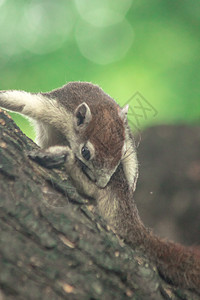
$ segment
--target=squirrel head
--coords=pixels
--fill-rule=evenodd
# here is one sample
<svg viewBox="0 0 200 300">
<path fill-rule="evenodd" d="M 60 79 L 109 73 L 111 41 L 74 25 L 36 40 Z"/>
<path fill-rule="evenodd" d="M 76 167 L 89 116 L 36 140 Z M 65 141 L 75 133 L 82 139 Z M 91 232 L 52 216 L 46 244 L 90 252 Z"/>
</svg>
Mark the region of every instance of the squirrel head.
<svg viewBox="0 0 200 300">
<path fill-rule="evenodd" d="M 68 136 L 68 140 L 73 151 L 85 174 L 100 187 L 105 187 L 118 166 L 123 156 L 125 147 L 125 128 L 127 125 L 127 119 L 128 105 L 121 109 L 117 103 L 98 86 L 87 82 L 70 82 L 59 89 L 52 91 L 47 95 L 56 100 L 64 109 L 72 114 L 72 134 Z"/>
<path fill-rule="evenodd" d="M 74 133 L 70 139 L 70 145 L 84 173 L 101 188 L 105 187 L 118 166 L 124 153 L 125 135 L 125 127 L 127 123 L 126 119 L 128 108 L 127 106 L 121 109 L 114 100 L 105 93 L 97 86 L 90 83 L 80 82 L 72 82 L 62 87 L 59 94 L 58 89 L 56 92 L 56 98 L 61 100 L 62 105 L 71 110 L 73 115 L 73 129 Z"/>
<path fill-rule="evenodd" d="M 105 102 L 102 106 L 100 103 L 94 107 L 90 107 L 85 101 L 75 109 L 73 122 L 76 139 L 71 144 L 72 149 L 76 156 L 85 174 L 101 188 L 105 187 L 118 166 L 124 153 L 125 133 L 125 117 L 127 108 L 121 109 L 116 105 L 109 105 L 105 106 Z"/>
</svg>

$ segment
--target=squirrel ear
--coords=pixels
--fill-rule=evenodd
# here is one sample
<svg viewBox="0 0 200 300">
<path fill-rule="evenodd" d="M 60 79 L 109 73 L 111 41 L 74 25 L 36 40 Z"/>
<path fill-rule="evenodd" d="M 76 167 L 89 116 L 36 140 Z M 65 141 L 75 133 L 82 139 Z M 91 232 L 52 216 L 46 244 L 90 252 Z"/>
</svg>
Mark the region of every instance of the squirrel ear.
<svg viewBox="0 0 200 300">
<path fill-rule="evenodd" d="M 84 102 L 78 106 L 75 111 L 74 116 L 75 122 L 75 126 L 76 128 L 80 128 L 87 127 L 87 126 L 91 120 L 92 119 L 92 115 L 89 106 Z"/>
<path fill-rule="evenodd" d="M 128 109 L 129 109 L 129 105 L 128 104 L 126 105 L 121 109 L 119 110 L 119 114 L 120 118 L 124 121 L 127 119 Z"/>
</svg>

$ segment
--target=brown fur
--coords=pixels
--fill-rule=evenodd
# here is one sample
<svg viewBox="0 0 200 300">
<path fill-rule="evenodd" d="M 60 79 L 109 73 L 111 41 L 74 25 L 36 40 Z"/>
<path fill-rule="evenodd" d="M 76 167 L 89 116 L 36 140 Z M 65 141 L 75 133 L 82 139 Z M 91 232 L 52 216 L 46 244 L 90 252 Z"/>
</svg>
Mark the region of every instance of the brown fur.
<svg viewBox="0 0 200 300">
<path fill-rule="evenodd" d="M 83 138 L 80 135 L 79 139 L 85 140 L 89 139 L 95 148 L 96 150 L 96 155 L 95 159 L 97 166 L 101 166 L 104 161 L 104 167 L 111 170 L 119 161 L 122 156 L 122 149 L 125 137 L 125 128 L 122 120 L 119 116 L 120 108 L 116 102 L 99 87 L 87 82 L 70 82 L 62 87 L 48 93 L 41 93 L 45 96 L 56 99 L 68 111 L 73 113 L 78 105 L 84 101 L 90 108 L 92 116 L 94 116 L 83 134 Z"/>
<path fill-rule="evenodd" d="M 63 105 L 63 107 L 66 107 L 67 111 L 69 111 L 73 113 L 78 105 L 83 102 L 87 103 L 91 110 L 93 114 L 95 109 L 97 109 L 100 103 L 107 107 L 110 106 L 110 107 L 117 106 L 116 102 L 99 87 L 96 85 L 86 82 L 70 82 L 68 83 L 62 87 L 47 93 L 42 93 L 42 95 L 52 98 L 58 99 L 59 103 Z"/>
<path fill-rule="evenodd" d="M 148 255 L 150 259 L 154 261 L 160 273 L 165 279 L 173 284 L 184 288 L 191 289 L 199 293 L 200 293 L 200 252 L 198 248 L 186 247 L 179 244 L 163 240 L 153 234 L 150 230 L 145 227 L 140 218 L 134 201 L 132 192 L 130 191 L 124 178 L 122 166 L 120 166 L 110 181 L 107 188 L 107 193 L 110 193 L 109 198 L 110 201 L 104 204 L 104 211 L 108 210 L 113 204 L 111 199 L 114 199 L 118 204 L 117 208 L 114 213 L 116 214 L 110 220 L 109 215 L 106 219 L 114 229 L 115 232 L 129 244 L 134 248 L 140 248 L 144 253 Z M 101 199 L 99 204 L 101 206 Z"/>
<path fill-rule="evenodd" d="M 95 153 L 99 155 L 96 158 L 97 162 L 101 163 L 105 162 L 107 164 L 106 168 L 112 168 L 115 166 L 122 156 L 122 148 L 124 143 L 125 135 L 124 127 L 122 121 L 119 117 L 116 109 L 112 109 L 106 108 L 102 105 L 98 105 L 98 112 L 99 113 L 95 112 L 96 118 L 93 118 L 86 130 L 85 134 L 93 145 L 97 151 Z"/>
</svg>

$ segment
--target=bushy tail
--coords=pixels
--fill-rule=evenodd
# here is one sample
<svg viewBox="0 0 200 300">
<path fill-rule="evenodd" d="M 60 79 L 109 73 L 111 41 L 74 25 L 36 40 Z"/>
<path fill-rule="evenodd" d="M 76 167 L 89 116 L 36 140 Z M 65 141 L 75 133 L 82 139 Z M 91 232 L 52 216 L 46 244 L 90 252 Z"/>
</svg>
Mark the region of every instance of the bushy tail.
<svg viewBox="0 0 200 300">
<path fill-rule="evenodd" d="M 150 252 L 151 257 L 153 257 L 160 273 L 166 280 L 178 286 L 194 290 L 200 294 L 200 252 L 199 248 L 187 247 L 181 245 L 176 243 L 167 242 L 156 237 L 152 235 L 150 238 L 150 244 L 149 242 L 148 252 Z"/>
</svg>

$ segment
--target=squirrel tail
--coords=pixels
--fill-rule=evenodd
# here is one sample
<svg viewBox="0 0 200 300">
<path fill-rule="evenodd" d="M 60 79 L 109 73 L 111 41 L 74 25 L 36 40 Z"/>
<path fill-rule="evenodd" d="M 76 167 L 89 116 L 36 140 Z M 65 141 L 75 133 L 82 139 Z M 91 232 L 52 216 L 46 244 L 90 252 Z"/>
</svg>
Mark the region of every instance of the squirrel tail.
<svg viewBox="0 0 200 300">
<path fill-rule="evenodd" d="M 167 281 L 184 288 L 192 289 L 199 293 L 200 293 L 200 249 L 197 247 L 188 247 L 175 243 L 166 241 L 152 235 L 151 235 L 149 240 L 149 244 L 147 250 L 149 252 L 150 256 L 154 258 L 156 264 L 159 272 Z"/>
</svg>

